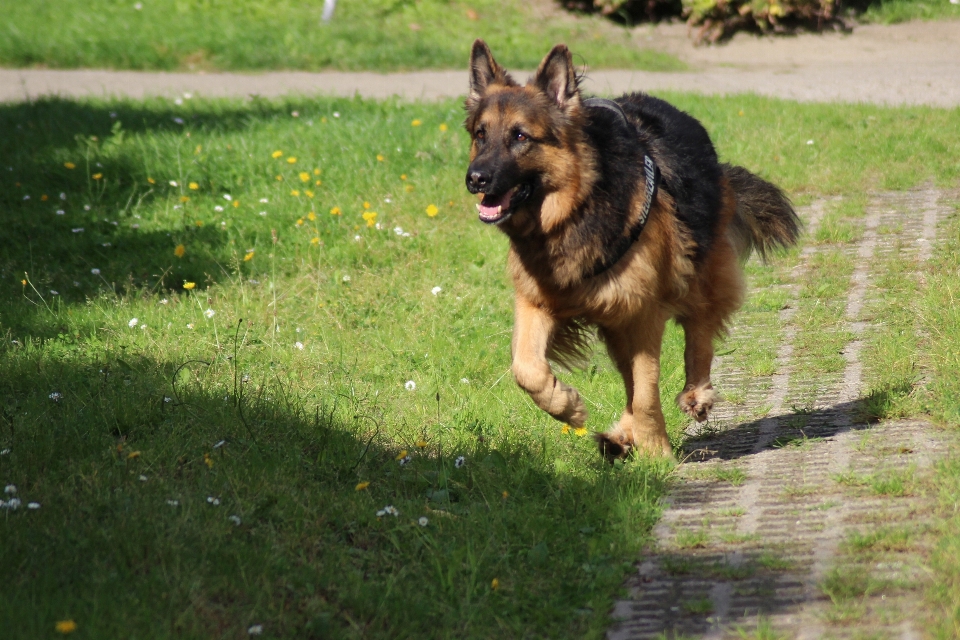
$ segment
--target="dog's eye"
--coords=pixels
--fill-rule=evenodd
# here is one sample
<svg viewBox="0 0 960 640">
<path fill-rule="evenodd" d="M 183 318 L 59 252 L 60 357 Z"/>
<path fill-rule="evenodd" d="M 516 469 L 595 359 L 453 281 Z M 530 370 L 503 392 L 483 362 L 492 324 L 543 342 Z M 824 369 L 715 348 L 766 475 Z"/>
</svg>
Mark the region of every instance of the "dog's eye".
<svg viewBox="0 0 960 640">
<path fill-rule="evenodd" d="M 519 142 L 524 142 L 528 140 L 528 136 L 522 132 L 517 132 L 515 135 L 515 139 Z"/>
<path fill-rule="evenodd" d="M 485 138 L 485 131 L 481 129 L 476 131 L 476 139 L 483 141 Z"/>
</svg>

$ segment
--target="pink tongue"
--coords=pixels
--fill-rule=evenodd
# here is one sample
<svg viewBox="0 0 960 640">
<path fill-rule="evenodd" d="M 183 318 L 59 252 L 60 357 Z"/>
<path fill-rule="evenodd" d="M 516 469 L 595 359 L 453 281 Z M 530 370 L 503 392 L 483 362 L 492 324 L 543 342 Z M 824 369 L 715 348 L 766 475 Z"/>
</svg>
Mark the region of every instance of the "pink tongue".
<svg viewBox="0 0 960 640">
<path fill-rule="evenodd" d="M 499 217 L 504 209 L 508 209 L 513 190 L 511 190 L 502 195 L 497 197 L 486 195 L 481 202 L 479 208 L 479 214 L 481 218 L 488 219 L 493 219 Z M 498 212 L 498 207 L 502 210 Z"/>
</svg>

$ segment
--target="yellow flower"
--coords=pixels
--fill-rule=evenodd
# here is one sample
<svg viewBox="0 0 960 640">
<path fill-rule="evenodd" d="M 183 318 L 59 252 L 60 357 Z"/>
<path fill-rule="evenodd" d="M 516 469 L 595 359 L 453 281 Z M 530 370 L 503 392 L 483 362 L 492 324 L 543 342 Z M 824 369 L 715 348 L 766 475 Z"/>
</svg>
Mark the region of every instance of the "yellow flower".
<svg viewBox="0 0 960 640">
<path fill-rule="evenodd" d="M 365 489 L 367 489 L 370 484 L 370 482 L 369 481 L 365 481 L 357 484 L 355 488 L 356 491 L 361 491 Z"/>
<path fill-rule="evenodd" d="M 420 440 L 416 442 L 416 446 L 419 448 L 424 448 L 429 444 L 424 440 Z"/>
<path fill-rule="evenodd" d="M 202 145 L 197 145 L 197 146 L 195 150 L 195 154 L 199 154 L 200 153 L 202 149 Z"/>
<path fill-rule="evenodd" d="M 498 578 L 494 578 L 491 583 L 491 589 L 494 590 L 498 590 L 500 585 Z"/>
<path fill-rule="evenodd" d="M 395 457 L 395 460 L 399 460 L 398 461 L 402 459 L 408 455 L 408 451 L 404 449 L 405 450 L 401 450 Z"/>
<path fill-rule="evenodd" d="M 300 191 L 298 190 L 291 190 L 290 194 L 293 196 L 298 197 L 300 196 Z"/>
<path fill-rule="evenodd" d="M 413 192 L 414 190 L 414 186 L 409 184 L 404 186 L 404 190 L 407 192 Z"/>
<path fill-rule="evenodd" d="M 276 159 L 281 157 L 284 153 L 280 150 L 276 150 L 271 154 L 272 158 Z"/>
<path fill-rule="evenodd" d="M 195 288 L 196 284 L 193 282 L 189 282 L 185 281 L 183 285 L 183 288 L 187 290 L 191 290 Z"/>
<path fill-rule="evenodd" d="M 213 460 L 208 453 L 204 453 L 203 458 L 204 463 L 209 467 L 207 468 L 212 468 L 214 464 Z"/>
<path fill-rule="evenodd" d="M 439 214 L 439 209 L 433 204 L 429 204 L 425 211 L 429 217 L 434 217 Z"/>
<path fill-rule="evenodd" d="M 322 181 L 320 180 L 316 180 L 315 182 L 315 186 L 319 186 L 322 185 Z"/>
<path fill-rule="evenodd" d="M 564 424 L 562 427 L 562 433 L 565 435 L 570 433 L 571 429 L 571 428 L 568 424 Z"/>
<path fill-rule="evenodd" d="M 381 154 L 377 154 L 376 159 L 380 162 L 386 161 L 385 160 L 385 156 L 384 156 Z"/>
<path fill-rule="evenodd" d="M 278 181 L 283 181 L 283 177 L 280 175 L 278 175 L 274 178 Z"/>
<path fill-rule="evenodd" d="M 421 120 L 417 119 L 415 119 L 411 122 L 411 126 L 412 126 L 416 127 L 421 125 L 422 124 Z"/>
<path fill-rule="evenodd" d="M 252 260 L 255 254 L 255 251 L 247 251 L 244 257 L 244 261 L 248 261 Z"/>
<path fill-rule="evenodd" d="M 371 206 L 369 202 L 368 201 L 364 201 L 362 206 L 363 206 L 364 209 L 369 209 Z"/>
<path fill-rule="evenodd" d="M 309 198 L 313 198 L 314 196 L 314 192 L 310 190 L 304 190 L 304 194 Z"/>
<path fill-rule="evenodd" d="M 739 109 L 738 116 L 744 116 L 744 111 Z"/>
<path fill-rule="evenodd" d="M 502 493 L 502 497 L 503 499 L 507 499 L 509 496 L 509 495 L 508 491 L 504 490 Z"/>
<path fill-rule="evenodd" d="M 68 634 L 76 631 L 77 627 L 76 622 L 71 619 L 67 619 L 69 620 L 58 621 L 55 626 L 56 631 L 62 634 Z"/>
<path fill-rule="evenodd" d="M 180 198 L 180 202 L 185 203 L 189 201 L 191 199 L 187 196 L 181 196 Z"/>
<path fill-rule="evenodd" d="M 63 166 L 68 169 L 71 170 L 75 169 L 76 165 L 74 163 L 70 162 L 65 162 Z"/>
<path fill-rule="evenodd" d="M 156 184 L 156 182 L 152 177 L 148 177 L 147 180 L 149 184 Z"/>
<path fill-rule="evenodd" d="M 310 221 L 314 221 L 316 220 L 316 216 L 315 212 L 311 211 L 310 211 L 307 216 L 307 217 Z"/>
<path fill-rule="evenodd" d="M 190 190 L 198 190 L 199 188 L 199 184 L 195 182 L 190 182 L 188 186 Z"/>
<path fill-rule="evenodd" d="M 23 286 L 26 286 L 27 282 L 27 280 L 26 279 L 22 279 L 22 281 L 21 281 Z"/>
<path fill-rule="evenodd" d="M 290 164 L 293 164 L 297 162 L 297 158 L 292 156 L 290 157 L 288 157 L 286 161 Z"/>
<path fill-rule="evenodd" d="M 101 173 L 95 173 L 97 174 L 93 174 L 92 177 L 95 180 L 100 180 L 103 176 L 103 174 Z"/>
<path fill-rule="evenodd" d="M 305 223 L 304 222 L 303 218 L 299 218 L 296 222 L 296 226 L 301 226 Z"/>
<path fill-rule="evenodd" d="M 439 128 L 441 132 L 444 132 L 448 130 L 448 125 L 445 123 L 443 123 L 439 125 Z"/>
<path fill-rule="evenodd" d="M 204 225 L 203 221 L 199 220 L 198 220 L 194 222 L 197 227 L 201 227 Z"/>
<path fill-rule="evenodd" d="M 130 452 L 127 456 L 127 459 L 135 459 L 140 457 L 141 455 L 141 451 L 132 451 L 134 452 Z"/>
<path fill-rule="evenodd" d="M 45 194 L 41 196 L 40 200 L 42 201 L 46 201 L 48 200 L 48 196 Z"/>
<path fill-rule="evenodd" d="M 373 211 L 367 211 L 362 214 L 363 219 L 366 221 L 367 227 L 373 227 L 376 222 L 377 212 Z"/>
<path fill-rule="evenodd" d="M 588 431 L 585 427 L 579 427 L 574 430 L 574 432 L 578 437 L 582 437 L 586 435 L 587 435 Z"/>
<path fill-rule="evenodd" d="M 181 258 L 185 255 L 185 246 L 182 244 L 178 244 L 175 249 L 174 253 L 176 257 Z"/>
<path fill-rule="evenodd" d="M 300 178 L 302 182 L 308 182 L 310 179 L 310 175 L 308 172 L 304 171 L 299 173 L 299 178 Z"/>
<path fill-rule="evenodd" d="M 342 211 L 341 210 L 338 206 L 334 206 L 334 207 L 330 209 L 330 214 L 333 215 L 341 215 Z"/>
<path fill-rule="evenodd" d="M 315 245 L 313 246 L 319 245 L 320 241 L 319 237 L 313 237 L 310 242 L 311 242 L 311 245 Z"/>
<path fill-rule="evenodd" d="M 315 168 L 313 172 L 315 176 L 316 174 L 318 177 L 321 173 L 321 169 L 317 168 Z"/>
<path fill-rule="evenodd" d="M 233 204 L 233 207 L 238 208 L 240 205 L 240 201 L 238 200 L 234 200 L 232 204 Z"/>
<path fill-rule="evenodd" d="M 406 181 L 407 179 L 407 175 L 405 174 L 401 174 L 400 178 L 402 181 Z"/>
</svg>

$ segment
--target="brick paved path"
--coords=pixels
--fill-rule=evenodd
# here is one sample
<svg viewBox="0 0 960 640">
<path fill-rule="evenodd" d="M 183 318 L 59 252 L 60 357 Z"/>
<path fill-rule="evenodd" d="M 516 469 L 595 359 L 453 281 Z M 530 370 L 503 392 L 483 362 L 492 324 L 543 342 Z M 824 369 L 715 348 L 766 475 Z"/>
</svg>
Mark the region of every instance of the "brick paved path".
<svg viewBox="0 0 960 640">
<path fill-rule="evenodd" d="M 844 542 L 852 534 L 868 535 L 890 524 L 922 531 L 932 503 L 921 491 L 872 490 L 864 486 L 873 479 L 892 478 L 892 482 L 921 478 L 945 447 L 947 437 L 923 421 L 898 421 L 869 426 L 858 418 L 857 401 L 862 391 L 861 339 L 877 319 L 868 316 L 875 265 L 890 253 L 920 266 L 931 254 L 938 216 L 944 214 L 936 191 L 928 189 L 871 196 L 859 240 L 843 250 L 855 262 L 846 297 L 841 330 L 851 337 L 843 350 L 844 363 L 837 372 L 802 378 L 794 375 L 804 357 L 795 353 L 799 284 L 823 247 L 808 243 L 784 281 L 789 302 L 779 314 L 779 326 L 764 331 L 747 325 L 735 327 L 733 341 L 766 340 L 776 356 L 774 376 L 754 376 L 721 360 L 715 371 L 716 387 L 743 395 L 738 404 L 721 402 L 707 432 L 689 439 L 687 463 L 681 465 L 663 517 L 654 531 L 655 543 L 628 584 L 629 598 L 615 605 L 610 640 L 673 637 L 705 638 L 750 637 L 822 638 L 827 637 L 917 638 L 918 592 L 924 577 L 918 544 L 904 545 L 878 562 L 868 554 L 844 553 Z M 808 238 L 814 237 L 828 203 L 819 201 L 802 211 Z M 843 585 L 858 582 L 869 586 L 850 599 L 842 597 Z M 834 585 L 834 601 L 824 593 L 823 584 Z"/>
</svg>

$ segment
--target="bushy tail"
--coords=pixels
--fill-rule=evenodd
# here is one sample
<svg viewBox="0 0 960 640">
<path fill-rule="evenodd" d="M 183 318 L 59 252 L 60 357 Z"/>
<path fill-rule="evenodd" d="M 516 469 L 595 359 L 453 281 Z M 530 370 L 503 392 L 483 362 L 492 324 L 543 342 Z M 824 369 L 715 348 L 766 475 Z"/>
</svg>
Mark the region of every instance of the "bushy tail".
<svg viewBox="0 0 960 640">
<path fill-rule="evenodd" d="M 764 260 L 769 251 L 779 248 L 787 248 L 797 243 L 801 229 L 801 224 L 788 197 L 776 186 L 755 175 L 742 167 L 725 164 L 721 168 L 737 198 L 737 213 L 731 229 L 734 241 L 739 251 L 741 258 L 746 259 L 752 250 L 756 250 Z"/>
</svg>

